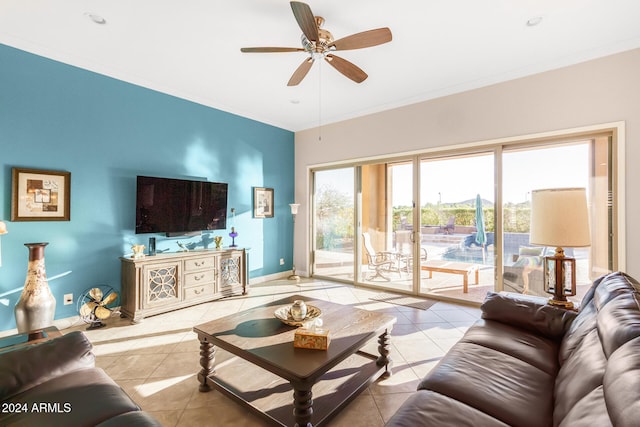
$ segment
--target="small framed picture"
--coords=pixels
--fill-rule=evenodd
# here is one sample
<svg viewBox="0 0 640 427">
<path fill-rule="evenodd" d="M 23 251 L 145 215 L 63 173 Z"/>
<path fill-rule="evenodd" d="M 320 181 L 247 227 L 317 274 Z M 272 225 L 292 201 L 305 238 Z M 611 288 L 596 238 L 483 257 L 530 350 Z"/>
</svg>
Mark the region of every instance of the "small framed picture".
<svg viewBox="0 0 640 427">
<path fill-rule="evenodd" d="M 70 172 L 66 172 L 30 169 L 12 168 L 12 188 L 11 221 L 70 221 Z"/>
<path fill-rule="evenodd" d="M 274 218 L 274 192 L 273 188 L 254 187 L 253 206 L 254 218 Z"/>
</svg>

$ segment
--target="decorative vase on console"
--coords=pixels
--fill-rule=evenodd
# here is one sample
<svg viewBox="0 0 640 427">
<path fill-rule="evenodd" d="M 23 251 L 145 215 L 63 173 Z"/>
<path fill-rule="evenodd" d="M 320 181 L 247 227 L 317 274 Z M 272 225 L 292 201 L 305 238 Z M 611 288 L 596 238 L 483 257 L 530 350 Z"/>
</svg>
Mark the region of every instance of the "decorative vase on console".
<svg viewBox="0 0 640 427">
<path fill-rule="evenodd" d="M 29 251 L 29 257 L 27 274 L 23 291 L 20 298 L 15 307 L 15 315 L 17 328 L 19 333 L 26 333 L 32 331 L 43 329 L 52 325 L 55 313 L 56 301 L 49 287 L 46 275 L 44 252 L 45 247 L 49 243 L 25 243 Z"/>
</svg>

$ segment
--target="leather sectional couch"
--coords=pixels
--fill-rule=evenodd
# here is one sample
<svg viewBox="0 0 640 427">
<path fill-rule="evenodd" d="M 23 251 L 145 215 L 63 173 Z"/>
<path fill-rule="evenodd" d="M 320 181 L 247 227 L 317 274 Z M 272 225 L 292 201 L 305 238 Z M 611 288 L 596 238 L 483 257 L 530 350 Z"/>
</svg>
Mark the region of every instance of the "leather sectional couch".
<svg viewBox="0 0 640 427">
<path fill-rule="evenodd" d="M 387 427 L 439 426 L 506 426 L 539 427 L 548 426 L 573 427 L 640 426 L 640 284 L 626 274 L 618 272 L 597 279 L 583 299 L 578 313 L 545 305 L 545 299 L 512 294 L 489 294 L 482 306 L 482 317 L 419 384 L 417 392 L 410 397 L 387 423 Z"/>
<path fill-rule="evenodd" d="M 75 331 L 62 336 L 39 344 L 22 347 L 0 354 L 0 426 L 95 426 L 106 427 L 125 426 L 129 427 L 162 426 L 159 422 L 141 410 L 120 387 L 101 369 L 95 367 L 95 357 L 92 352 L 92 345 L 82 332 Z"/>
</svg>

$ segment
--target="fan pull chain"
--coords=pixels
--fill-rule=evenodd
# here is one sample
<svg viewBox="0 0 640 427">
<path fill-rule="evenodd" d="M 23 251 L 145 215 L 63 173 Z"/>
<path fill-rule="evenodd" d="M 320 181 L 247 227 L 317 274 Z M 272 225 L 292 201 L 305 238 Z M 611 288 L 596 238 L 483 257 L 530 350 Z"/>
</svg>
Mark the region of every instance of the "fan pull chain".
<svg viewBox="0 0 640 427">
<path fill-rule="evenodd" d="M 318 109 L 318 120 L 319 124 L 318 129 L 318 141 L 321 142 L 322 140 L 322 71 L 323 65 L 322 61 L 318 61 L 319 65 L 318 69 L 319 81 L 319 91 L 318 104 L 319 102 Z"/>
</svg>

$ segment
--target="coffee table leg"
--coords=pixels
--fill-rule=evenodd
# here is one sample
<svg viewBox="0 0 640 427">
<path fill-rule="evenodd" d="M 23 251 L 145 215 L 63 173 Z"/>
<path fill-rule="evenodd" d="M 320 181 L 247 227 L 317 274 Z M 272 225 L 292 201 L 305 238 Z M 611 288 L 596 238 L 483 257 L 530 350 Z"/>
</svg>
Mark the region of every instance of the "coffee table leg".
<svg viewBox="0 0 640 427">
<path fill-rule="evenodd" d="M 200 340 L 200 364 L 202 368 L 198 374 L 198 378 L 200 382 L 199 389 L 200 392 L 207 392 L 211 390 L 211 386 L 207 385 L 207 379 L 210 375 L 214 373 L 215 349 L 213 344 L 203 340 Z"/>
<path fill-rule="evenodd" d="M 296 424 L 295 427 L 312 427 L 311 418 L 313 412 L 312 403 L 313 405 L 312 396 L 311 388 L 304 388 L 294 385 L 294 407 L 293 412 Z"/>
<path fill-rule="evenodd" d="M 379 345 L 378 350 L 380 354 L 376 362 L 378 366 L 385 366 L 385 371 L 382 375 L 383 378 L 389 378 L 392 374 L 391 369 L 392 365 L 392 361 L 389 356 L 390 352 L 390 339 L 391 337 L 388 330 L 386 330 L 379 336 L 378 341 Z"/>
</svg>

